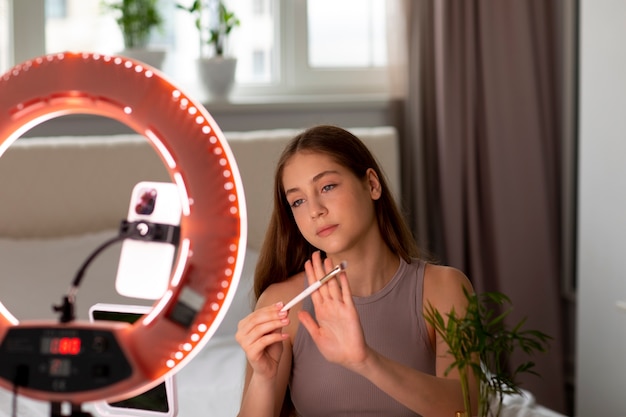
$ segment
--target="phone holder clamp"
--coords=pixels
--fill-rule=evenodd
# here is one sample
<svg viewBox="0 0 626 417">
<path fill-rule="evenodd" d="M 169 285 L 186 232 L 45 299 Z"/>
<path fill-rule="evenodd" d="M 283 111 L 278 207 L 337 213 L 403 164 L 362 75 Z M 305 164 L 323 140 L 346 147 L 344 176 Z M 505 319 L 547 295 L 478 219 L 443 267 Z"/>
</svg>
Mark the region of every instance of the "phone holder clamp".
<svg viewBox="0 0 626 417">
<path fill-rule="evenodd" d="M 180 226 L 167 224 L 154 223 L 141 220 L 131 222 L 127 220 L 122 220 L 120 227 L 120 235 L 131 239 L 157 242 L 170 243 L 174 245 L 178 245 L 180 236 Z"/>
</svg>

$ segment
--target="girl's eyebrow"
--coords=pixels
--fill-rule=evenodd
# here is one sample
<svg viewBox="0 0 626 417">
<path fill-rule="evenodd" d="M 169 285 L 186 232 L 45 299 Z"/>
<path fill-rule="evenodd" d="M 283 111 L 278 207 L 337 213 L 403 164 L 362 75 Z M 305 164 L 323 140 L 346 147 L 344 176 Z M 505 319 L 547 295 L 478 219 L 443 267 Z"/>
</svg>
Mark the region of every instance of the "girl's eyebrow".
<svg viewBox="0 0 626 417">
<path fill-rule="evenodd" d="M 313 183 L 317 182 L 325 176 L 331 174 L 339 174 L 339 172 L 335 170 L 327 170 L 319 173 L 314 176 L 310 182 Z M 296 192 L 300 189 L 298 187 L 294 187 L 289 189 L 284 192 L 286 196 L 292 193 Z"/>
</svg>

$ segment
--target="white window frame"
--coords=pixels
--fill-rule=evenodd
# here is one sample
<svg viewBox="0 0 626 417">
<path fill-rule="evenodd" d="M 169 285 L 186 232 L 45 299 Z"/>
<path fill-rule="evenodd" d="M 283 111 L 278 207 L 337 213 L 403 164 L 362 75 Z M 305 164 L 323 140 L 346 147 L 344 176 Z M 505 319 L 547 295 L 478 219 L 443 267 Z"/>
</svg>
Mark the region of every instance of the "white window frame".
<svg viewBox="0 0 626 417">
<path fill-rule="evenodd" d="M 308 53 L 307 0 L 274 0 L 275 22 L 278 26 L 275 31 L 279 47 L 275 59 L 274 63 L 278 69 L 280 81 L 274 83 L 256 86 L 252 85 L 240 86 L 235 86 L 235 95 L 247 96 L 290 95 L 323 95 L 388 94 L 390 86 L 386 68 L 348 69 L 315 69 L 308 66 Z M 286 36 L 279 35 L 286 32 Z"/>
<path fill-rule="evenodd" d="M 337 96 L 370 94 L 389 95 L 389 82 L 386 68 L 352 69 L 313 69 L 308 66 L 306 0 L 273 0 L 274 4 L 276 31 L 278 50 L 273 57 L 279 80 L 272 83 L 255 85 L 236 85 L 233 94 L 235 99 L 268 99 L 280 97 L 328 95 Z M 13 22 L 13 48 L 12 65 L 45 53 L 45 25 L 44 0 L 10 0 Z M 282 33 L 289 34 L 281 37 Z"/>
<path fill-rule="evenodd" d="M 284 47 L 293 53 L 294 71 L 294 80 L 296 85 L 306 85 L 317 90 L 324 88 L 328 94 L 338 90 L 344 92 L 359 92 L 370 93 L 386 91 L 388 84 L 386 68 L 369 68 L 359 69 L 355 68 L 337 69 L 313 69 L 308 64 L 308 41 L 307 0 L 283 0 L 287 7 L 287 13 L 293 17 L 291 21 L 294 27 L 289 28 L 294 35 L 287 38 L 287 42 L 294 41 Z"/>
</svg>

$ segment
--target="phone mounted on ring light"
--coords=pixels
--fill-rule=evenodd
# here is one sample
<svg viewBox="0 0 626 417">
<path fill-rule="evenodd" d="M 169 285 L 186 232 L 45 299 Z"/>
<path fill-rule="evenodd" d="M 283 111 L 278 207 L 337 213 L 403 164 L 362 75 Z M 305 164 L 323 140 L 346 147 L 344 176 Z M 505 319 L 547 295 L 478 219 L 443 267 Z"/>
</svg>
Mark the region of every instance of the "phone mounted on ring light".
<svg viewBox="0 0 626 417">
<path fill-rule="evenodd" d="M 171 243 L 174 247 L 178 246 L 180 235 L 180 226 L 176 225 L 155 223 L 142 220 L 132 221 L 122 220 L 120 225 L 119 234 L 115 237 L 105 242 L 97 248 L 92 253 L 86 260 L 78 271 L 67 294 L 63 298 L 61 304 L 53 306 L 53 311 L 61 313 L 60 322 L 65 323 L 75 320 L 74 304 L 77 291 L 88 266 L 103 250 L 113 244 L 126 239 L 130 239 L 151 242 Z"/>
<path fill-rule="evenodd" d="M 115 282 L 115 289 L 121 296 L 143 299 L 157 299 L 162 297 L 169 286 L 173 266 L 180 238 L 180 225 L 182 210 L 179 190 L 176 184 L 168 182 L 141 181 L 134 186 L 131 193 L 127 217 L 121 224 L 120 232 L 128 237 L 122 244 Z"/>
</svg>

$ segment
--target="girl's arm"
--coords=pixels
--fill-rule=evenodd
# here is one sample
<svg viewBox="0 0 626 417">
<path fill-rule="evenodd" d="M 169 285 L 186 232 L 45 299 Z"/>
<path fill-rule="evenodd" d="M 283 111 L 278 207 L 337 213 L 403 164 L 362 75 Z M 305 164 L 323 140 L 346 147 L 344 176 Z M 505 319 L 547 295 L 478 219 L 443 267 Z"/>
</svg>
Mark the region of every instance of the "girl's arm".
<svg viewBox="0 0 626 417">
<path fill-rule="evenodd" d="M 291 369 L 291 345 L 288 334 L 282 332 L 283 328 L 289 324 L 288 314 L 280 312 L 283 303 L 267 301 L 273 298 L 271 294 L 260 298 L 255 311 L 240 321 L 236 335 L 236 339 L 243 349 L 248 362 L 239 417 L 249 416 L 262 417 L 279 416 L 286 391 Z"/>
<path fill-rule="evenodd" d="M 317 322 L 307 313 L 300 312 L 299 317 L 303 325 L 309 332 L 318 347 L 327 360 L 341 365 L 363 376 L 389 395 L 408 408 L 425 417 L 450 417 L 464 408 L 458 373 L 450 372 L 446 377 L 445 370 L 453 360 L 448 353 L 447 345 L 439 340 L 433 331 L 429 332 L 436 351 L 436 375 L 429 375 L 386 358 L 366 345 L 357 312 L 354 306 L 346 274 L 341 274 L 339 281 L 333 280 L 325 285 L 325 290 L 314 294 L 314 300 Z M 467 302 L 462 290 L 463 286 L 471 290 L 471 285 L 465 276 L 455 269 L 429 265 L 425 274 L 424 293 L 424 305 L 431 304 L 445 315 L 453 306 L 458 313 L 465 311 Z M 472 398 L 476 398 L 477 393 L 476 384 L 472 383 Z M 312 268 L 307 274 L 314 274 Z"/>
</svg>

